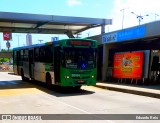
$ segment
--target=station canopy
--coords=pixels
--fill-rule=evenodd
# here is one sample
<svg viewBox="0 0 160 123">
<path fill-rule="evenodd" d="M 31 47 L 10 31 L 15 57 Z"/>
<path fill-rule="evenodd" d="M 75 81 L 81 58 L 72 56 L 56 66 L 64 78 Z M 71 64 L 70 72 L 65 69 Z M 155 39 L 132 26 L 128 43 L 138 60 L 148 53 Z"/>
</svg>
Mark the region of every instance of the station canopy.
<svg viewBox="0 0 160 123">
<path fill-rule="evenodd" d="M 0 32 L 4 32 L 21 33 L 29 33 L 48 34 L 67 34 L 69 38 L 70 37 L 75 37 L 72 35 L 80 33 L 88 29 L 101 26 L 108 25 L 112 24 L 112 19 L 106 19 L 94 18 L 76 17 L 63 16 L 51 15 L 34 14 L 22 13 L 4 12 L 0 12 Z"/>
</svg>

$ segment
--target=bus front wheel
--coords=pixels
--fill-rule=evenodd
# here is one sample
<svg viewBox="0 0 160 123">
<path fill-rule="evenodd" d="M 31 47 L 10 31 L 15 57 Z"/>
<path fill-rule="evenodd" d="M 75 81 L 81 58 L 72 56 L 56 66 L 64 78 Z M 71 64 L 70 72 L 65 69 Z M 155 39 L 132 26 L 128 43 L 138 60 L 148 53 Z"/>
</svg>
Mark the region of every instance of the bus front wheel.
<svg viewBox="0 0 160 123">
<path fill-rule="evenodd" d="M 79 90 L 81 89 L 81 86 L 75 86 L 74 89 Z"/>
</svg>

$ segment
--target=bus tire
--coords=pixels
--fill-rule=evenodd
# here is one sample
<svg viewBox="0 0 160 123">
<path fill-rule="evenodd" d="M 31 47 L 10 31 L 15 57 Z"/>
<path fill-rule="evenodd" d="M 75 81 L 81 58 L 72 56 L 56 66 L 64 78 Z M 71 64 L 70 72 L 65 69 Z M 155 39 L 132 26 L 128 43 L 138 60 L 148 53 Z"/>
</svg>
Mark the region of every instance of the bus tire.
<svg viewBox="0 0 160 123">
<path fill-rule="evenodd" d="M 46 76 L 46 82 L 47 88 L 49 88 L 50 90 L 52 83 L 51 77 L 49 73 L 47 73 Z"/>
<path fill-rule="evenodd" d="M 79 90 L 80 90 L 81 86 L 75 86 L 74 89 Z"/>
<path fill-rule="evenodd" d="M 24 78 L 24 73 L 22 69 L 21 72 L 21 76 L 23 81 L 28 81 L 30 79 L 25 77 Z"/>
</svg>

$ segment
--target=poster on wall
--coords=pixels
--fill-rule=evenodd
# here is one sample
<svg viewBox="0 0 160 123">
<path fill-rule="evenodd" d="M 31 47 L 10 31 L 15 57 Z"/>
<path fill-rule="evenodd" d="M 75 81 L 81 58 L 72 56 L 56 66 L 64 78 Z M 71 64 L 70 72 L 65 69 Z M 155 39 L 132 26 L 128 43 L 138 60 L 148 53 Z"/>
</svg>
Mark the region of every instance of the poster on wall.
<svg viewBox="0 0 160 123">
<path fill-rule="evenodd" d="M 143 54 L 144 56 L 143 52 L 124 52 L 126 53 L 122 53 L 114 54 L 113 74 L 113 78 L 131 78 L 138 79 L 142 78 L 142 74 L 143 62 Z"/>
</svg>

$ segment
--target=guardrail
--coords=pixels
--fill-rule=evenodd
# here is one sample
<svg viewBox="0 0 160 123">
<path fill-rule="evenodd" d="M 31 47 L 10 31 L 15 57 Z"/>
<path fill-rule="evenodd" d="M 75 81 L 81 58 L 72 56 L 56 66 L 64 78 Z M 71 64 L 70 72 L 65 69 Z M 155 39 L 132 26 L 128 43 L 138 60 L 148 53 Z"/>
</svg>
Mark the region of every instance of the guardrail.
<svg viewBox="0 0 160 123">
<path fill-rule="evenodd" d="M 12 57 L 12 52 L 0 52 L 0 58 L 12 58 L 13 56 Z"/>
</svg>

